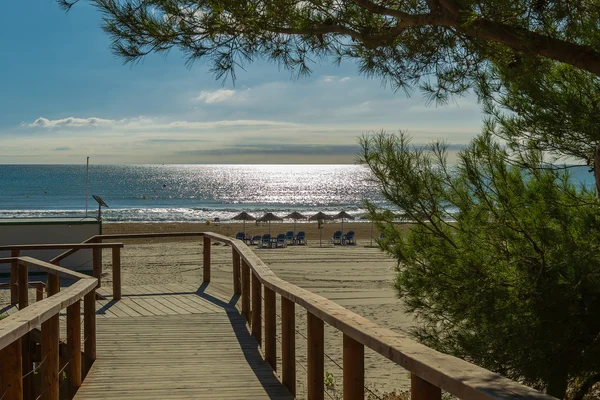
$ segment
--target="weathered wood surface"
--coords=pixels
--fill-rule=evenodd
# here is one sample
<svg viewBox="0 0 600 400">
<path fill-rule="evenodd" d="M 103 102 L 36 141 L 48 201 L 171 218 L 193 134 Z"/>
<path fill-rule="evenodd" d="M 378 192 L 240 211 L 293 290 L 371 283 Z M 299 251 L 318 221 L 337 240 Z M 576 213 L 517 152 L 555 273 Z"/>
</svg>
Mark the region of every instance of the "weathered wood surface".
<svg viewBox="0 0 600 400">
<path fill-rule="evenodd" d="M 84 381 L 75 398 L 80 400 L 97 399 L 293 399 L 286 388 L 281 384 L 269 365 L 262 357 L 256 341 L 248 330 L 245 319 L 236 308 L 226 290 L 214 284 L 194 288 L 190 285 L 173 285 L 124 286 L 122 298 L 119 302 L 98 301 L 97 340 L 98 357 Z"/>
</svg>

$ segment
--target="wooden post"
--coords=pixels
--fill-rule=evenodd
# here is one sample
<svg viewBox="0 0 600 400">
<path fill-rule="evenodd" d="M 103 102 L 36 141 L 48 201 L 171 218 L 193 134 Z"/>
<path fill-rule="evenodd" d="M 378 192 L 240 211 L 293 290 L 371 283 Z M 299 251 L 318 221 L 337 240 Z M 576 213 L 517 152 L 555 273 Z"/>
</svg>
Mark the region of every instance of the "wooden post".
<svg viewBox="0 0 600 400">
<path fill-rule="evenodd" d="M 296 397 L 296 371 L 295 348 L 295 304 L 291 301 L 281 296 L 282 320 L 282 382 L 290 392 L 292 396 Z"/>
<path fill-rule="evenodd" d="M 203 239 L 203 283 L 210 283 L 211 277 L 211 238 L 206 236 Z"/>
<path fill-rule="evenodd" d="M 56 294 L 60 292 L 60 276 L 56 274 L 48 272 L 48 277 L 47 288 L 48 296 L 51 296 Z"/>
<path fill-rule="evenodd" d="M 20 264 L 18 266 L 18 297 L 19 309 L 22 310 L 28 306 L 28 266 Z"/>
<path fill-rule="evenodd" d="M 441 389 L 433 385 L 427 381 L 414 374 L 411 373 L 411 400 L 441 400 Z"/>
<path fill-rule="evenodd" d="M 252 274 L 252 321 L 251 326 L 252 334 L 255 338 L 260 348 L 262 346 L 262 285 L 254 272 Z"/>
<path fill-rule="evenodd" d="M 112 250 L 112 265 L 113 271 L 112 269 L 113 279 L 113 300 L 121 300 L 121 252 L 119 247 L 113 247 Z"/>
<path fill-rule="evenodd" d="M 276 341 L 276 301 L 275 292 L 265 286 L 264 289 L 264 303 L 265 325 L 265 358 L 275 372 L 277 370 Z"/>
<path fill-rule="evenodd" d="M 36 302 L 39 301 L 43 300 L 44 292 L 44 284 L 41 282 L 37 282 L 35 286 L 36 288 Z"/>
<path fill-rule="evenodd" d="M 21 371 L 25 377 L 22 384 L 23 390 L 23 395 L 25 399 L 29 399 L 31 396 L 33 386 L 34 378 L 31 372 L 33 368 L 32 356 L 30 346 L 30 334 L 26 333 L 21 339 L 22 350 L 21 361 Z M 18 267 L 18 287 L 19 309 L 22 310 L 28 307 L 28 266 L 19 264 Z"/>
<path fill-rule="evenodd" d="M 344 334 L 343 337 L 343 396 L 344 400 L 363 400 L 365 391 L 364 386 L 364 345 Z"/>
<path fill-rule="evenodd" d="M 21 338 L 19 338 L 6 347 L 0 350 L 0 360 L 2 360 L 2 366 L 0 369 L 0 394 L 3 400 L 23 400 L 22 361 L 21 353 L 22 347 Z"/>
<path fill-rule="evenodd" d="M 238 295 L 241 294 L 241 283 L 240 278 L 241 280 L 240 271 L 240 257 L 236 249 L 232 246 L 233 269 L 233 282 L 234 294 Z"/>
<path fill-rule="evenodd" d="M 85 374 L 86 375 L 96 358 L 96 316 L 95 303 L 96 291 L 92 290 L 91 292 L 84 296 L 84 338 Z"/>
<path fill-rule="evenodd" d="M 11 305 L 15 306 L 19 303 L 18 278 L 18 261 L 12 261 L 11 264 L 10 288 L 11 298 Z M 15 258 L 20 256 L 20 250 L 11 250 L 11 257 Z"/>
<path fill-rule="evenodd" d="M 242 259 L 242 312 L 246 318 L 246 321 L 250 323 L 250 268 L 246 262 Z"/>
<path fill-rule="evenodd" d="M 80 301 L 77 301 L 67 308 L 67 359 L 69 363 L 67 367 L 67 376 L 69 384 L 69 394 L 71 398 L 73 398 L 77 390 L 81 385 L 82 381 L 81 350 L 81 327 L 80 314 L 81 310 Z"/>
<path fill-rule="evenodd" d="M 93 271 L 92 273 L 94 277 L 98 279 L 98 284 L 97 289 L 101 287 L 102 264 L 102 257 L 101 248 L 93 248 L 92 251 L 92 261 Z M 99 241 L 95 241 L 96 244 Z"/>
<path fill-rule="evenodd" d="M 324 400 L 324 324 L 322 320 L 307 311 L 307 365 L 307 392 L 309 400 Z"/>
<path fill-rule="evenodd" d="M 41 365 L 41 398 L 44 400 L 58 400 L 59 396 L 59 336 L 60 332 L 59 325 L 59 315 L 54 315 L 41 324 L 41 355 L 43 361 Z"/>
</svg>

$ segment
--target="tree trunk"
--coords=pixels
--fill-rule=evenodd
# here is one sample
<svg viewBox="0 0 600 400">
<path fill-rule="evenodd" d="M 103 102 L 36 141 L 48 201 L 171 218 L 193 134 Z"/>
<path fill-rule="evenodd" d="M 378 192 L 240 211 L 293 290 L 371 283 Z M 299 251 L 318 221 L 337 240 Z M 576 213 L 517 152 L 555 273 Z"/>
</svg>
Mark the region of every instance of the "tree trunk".
<svg viewBox="0 0 600 400">
<path fill-rule="evenodd" d="M 600 198 L 600 143 L 596 145 L 596 148 L 594 156 L 594 176 L 597 190 L 597 194 Z"/>
</svg>

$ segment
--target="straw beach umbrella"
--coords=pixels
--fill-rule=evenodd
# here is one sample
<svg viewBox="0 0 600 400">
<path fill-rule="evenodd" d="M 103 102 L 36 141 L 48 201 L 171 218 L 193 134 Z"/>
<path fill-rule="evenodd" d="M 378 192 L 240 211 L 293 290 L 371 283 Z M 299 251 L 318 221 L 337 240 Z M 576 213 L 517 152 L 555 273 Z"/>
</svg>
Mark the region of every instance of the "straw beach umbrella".
<svg viewBox="0 0 600 400">
<path fill-rule="evenodd" d="M 334 219 L 332 217 L 328 215 L 321 212 L 318 212 L 318 213 L 310 217 L 309 216 L 309 221 L 321 221 Z M 319 229 L 320 241 L 320 247 L 322 247 L 322 229 Z"/>
<path fill-rule="evenodd" d="M 279 217 L 274 214 L 269 212 L 264 215 L 257 220 L 259 222 L 268 222 L 269 228 L 269 235 L 271 232 L 271 221 L 283 221 L 283 218 Z"/>
<path fill-rule="evenodd" d="M 242 220 L 243 222 L 243 232 L 245 235 L 245 225 L 246 221 L 252 221 L 256 220 L 256 218 L 246 212 L 243 212 L 233 217 L 232 220 Z"/>
<path fill-rule="evenodd" d="M 354 217 L 344 211 L 342 211 L 334 216 L 333 218 L 336 219 L 342 219 L 341 230 L 343 236 L 343 229 L 344 219 L 352 220 L 356 219 Z"/>
<path fill-rule="evenodd" d="M 297 220 L 302 220 L 307 218 L 307 217 L 298 212 L 294 211 L 283 218 L 289 219 L 293 219 L 294 221 L 294 237 L 296 234 L 296 224 Z"/>
</svg>

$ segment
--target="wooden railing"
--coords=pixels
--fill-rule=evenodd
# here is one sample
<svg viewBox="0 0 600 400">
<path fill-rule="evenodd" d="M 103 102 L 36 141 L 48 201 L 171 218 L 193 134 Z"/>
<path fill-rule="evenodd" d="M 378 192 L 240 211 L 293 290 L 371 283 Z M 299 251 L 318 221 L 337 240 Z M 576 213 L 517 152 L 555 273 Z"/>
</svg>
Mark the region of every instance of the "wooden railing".
<svg viewBox="0 0 600 400">
<path fill-rule="evenodd" d="M 47 250 L 59 250 L 68 249 L 67 251 L 57 256 L 50 260 L 50 264 L 59 265 L 63 259 L 79 250 L 92 249 L 92 276 L 98 280 L 98 288 L 101 287 L 102 264 L 101 253 L 102 249 L 111 249 L 112 255 L 113 299 L 117 300 L 121 298 L 121 253 L 122 243 L 101 243 L 101 239 L 95 236 L 82 243 L 70 244 L 38 244 L 16 245 L 8 245 L 0 246 L 0 252 L 10 252 L 11 257 L 16 258 L 20 256 L 22 251 Z M 11 304 L 15 306 L 18 302 L 17 288 L 16 283 L 17 279 L 17 262 L 11 263 L 11 290 Z"/>
<path fill-rule="evenodd" d="M 96 358 L 96 335 L 95 290 L 99 282 L 95 278 L 66 269 L 59 266 L 28 257 L 0 258 L 0 263 L 11 263 L 11 270 L 16 276 L 16 280 L 11 279 L 11 288 L 15 288 L 19 311 L 2 320 L 0 326 L 0 398 L 8 400 L 20 399 L 59 399 L 59 383 L 66 373 L 69 394 L 71 398 L 80 386 L 85 375 Z M 48 273 L 48 297 L 43 299 L 36 293 L 36 303 L 28 305 L 28 268 L 34 268 Z M 60 340 L 60 324 L 59 313 L 67 308 L 66 324 L 67 332 L 66 342 Z M 84 302 L 84 347 L 82 364 L 81 335 L 81 303 L 82 298 Z M 39 362 L 40 379 L 37 386 L 33 367 L 35 361 Z M 61 291 L 60 278 L 76 281 Z M 66 356 L 61 357 L 60 346 L 66 347 Z M 39 355 L 37 349 L 39 343 Z"/>
<path fill-rule="evenodd" d="M 104 240 L 174 237 L 203 237 L 203 283 L 209 283 L 211 279 L 211 242 L 216 241 L 229 244 L 232 250 L 233 282 L 233 293 L 241 296 L 241 309 L 268 363 L 277 371 L 276 336 L 276 294 L 281 295 L 281 380 L 292 395 L 296 396 L 296 375 L 295 312 L 296 304 L 307 311 L 307 393 L 310 400 L 324 399 L 324 323 L 328 324 L 343 334 L 343 395 L 345 400 L 363 399 L 365 394 L 364 369 L 364 346 L 368 347 L 409 371 L 411 375 L 411 399 L 416 400 L 440 400 L 442 390 L 462 399 L 554 399 L 549 396 L 460 359 L 436 351 L 378 325 L 330 300 L 278 278 L 259 257 L 242 241 L 213 233 L 181 233 L 98 235 L 88 239 L 80 247 L 73 245 L 62 247 L 70 249 L 53 260 L 60 260 L 81 248 L 97 244 L 98 253 L 103 246 L 110 247 L 117 244 L 100 244 Z M 83 289 L 73 285 L 59 295 L 51 309 L 42 309 L 43 321 L 38 308 L 31 310 L 25 320 L 9 317 L 9 327 L 21 324 L 19 329 L 6 330 L 7 321 L 0 322 L 0 352 L 17 351 L 20 347 L 13 343 L 29 331 L 33 325 L 53 318 L 61 309 L 77 302 L 85 294 Z M 86 320 L 93 307 L 93 300 L 86 302 L 96 285 L 89 287 L 85 298 Z M 120 271 L 117 279 L 113 279 L 113 293 L 120 296 Z M 2 260 L 22 262 L 32 259 L 22 257 Z M 49 263 L 37 263 L 47 269 L 58 268 Z M 115 268 L 115 250 L 123 245 L 113 247 L 113 268 Z M 261 337 L 263 316 L 265 337 Z M 87 277 L 77 274 L 85 282 L 91 280 Z M 6 385 L 1 383 L 0 390 L 6 390 Z M 0 376 L 0 383 L 5 381 L 4 376 Z M 95 331 L 93 357 L 95 358 Z M 47 299 L 34 305 L 42 305 Z M 16 384 L 16 373 L 12 378 Z M 99 277 L 94 269 L 94 277 Z"/>
<path fill-rule="evenodd" d="M 213 233 L 204 233 L 204 251 L 203 282 L 210 283 L 211 242 L 216 241 L 229 244 L 232 248 L 233 282 L 234 294 L 241 294 L 242 310 L 259 345 L 263 349 L 265 358 L 272 368 L 276 371 L 276 293 L 281 296 L 281 329 L 282 341 L 281 358 L 282 362 L 281 381 L 292 394 L 296 396 L 295 321 L 295 305 L 307 310 L 307 394 L 309 400 L 320 400 L 324 398 L 324 322 L 343 333 L 343 396 L 345 400 L 364 399 L 364 346 L 369 348 L 408 370 L 411 374 L 411 399 L 416 400 L 440 400 L 442 390 L 462 399 L 505 399 L 509 398 L 554 399 L 549 396 L 460 359 L 434 350 L 378 325 L 330 300 L 294 285 L 277 277 L 252 250 L 241 241 Z M 263 314 L 265 338 L 261 338 Z M 264 309 L 261 294 L 264 290 Z"/>
</svg>

